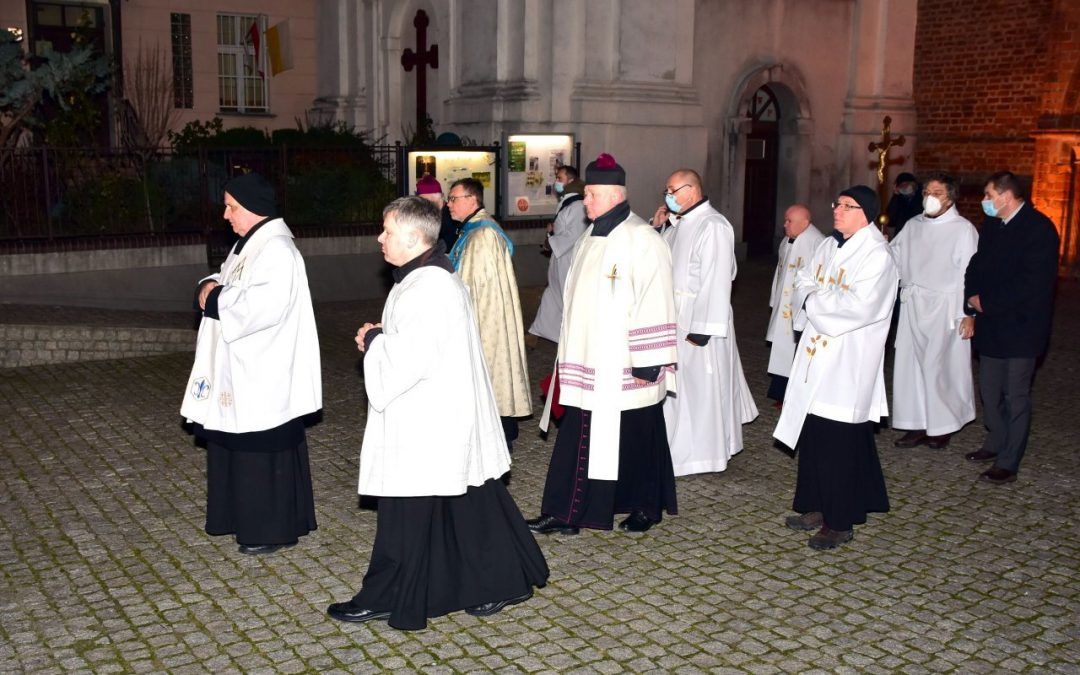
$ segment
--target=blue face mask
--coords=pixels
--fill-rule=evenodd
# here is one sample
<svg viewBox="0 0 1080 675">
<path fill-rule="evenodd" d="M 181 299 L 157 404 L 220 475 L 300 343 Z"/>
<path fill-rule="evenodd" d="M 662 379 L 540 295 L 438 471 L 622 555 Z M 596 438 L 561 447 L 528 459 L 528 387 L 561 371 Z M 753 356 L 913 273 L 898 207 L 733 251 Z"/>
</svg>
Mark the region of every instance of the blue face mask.
<svg viewBox="0 0 1080 675">
<path fill-rule="evenodd" d="M 560 181 L 556 181 L 553 186 L 554 191 L 558 194 L 562 194 L 565 188 L 563 183 Z"/>
<path fill-rule="evenodd" d="M 980 203 L 985 214 L 990 217 L 997 217 L 999 210 L 994 204 L 994 200 L 984 200 Z"/>
<path fill-rule="evenodd" d="M 669 212 L 675 213 L 679 213 L 682 208 L 678 203 L 674 195 L 670 194 L 665 194 L 665 203 Z"/>
</svg>

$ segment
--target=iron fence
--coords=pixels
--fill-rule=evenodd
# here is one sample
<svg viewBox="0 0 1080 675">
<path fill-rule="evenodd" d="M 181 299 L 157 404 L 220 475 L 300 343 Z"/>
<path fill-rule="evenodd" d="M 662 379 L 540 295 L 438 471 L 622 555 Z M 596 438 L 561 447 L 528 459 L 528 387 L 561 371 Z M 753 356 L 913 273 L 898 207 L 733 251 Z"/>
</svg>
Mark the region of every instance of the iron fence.
<svg viewBox="0 0 1080 675">
<path fill-rule="evenodd" d="M 279 147 L 263 148 L 202 148 L 186 154 L 158 148 L 123 150 L 45 147 L 0 149 L 0 242 L 58 239 L 89 236 L 203 234 L 209 240 L 222 229 L 223 186 L 235 174 L 255 170 L 267 176 L 277 187 L 279 204 L 291 228 L 379 222 L 383 206 L 400 193 L 400 146 L 367 146 L 352 148 Z"/>
</svg>

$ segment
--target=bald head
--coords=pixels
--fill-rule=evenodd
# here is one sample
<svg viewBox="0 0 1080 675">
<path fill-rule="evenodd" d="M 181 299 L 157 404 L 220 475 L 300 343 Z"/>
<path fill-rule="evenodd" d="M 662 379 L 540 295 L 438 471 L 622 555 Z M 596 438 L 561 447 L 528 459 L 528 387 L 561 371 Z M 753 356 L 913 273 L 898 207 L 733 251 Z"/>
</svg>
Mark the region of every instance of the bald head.
<svg viewBox="0 0 1080 675">
<path fill-rule="evenodd" d="M 787 237 L 793 238 L 798 236 L 809 227 L 811 220 L 811 215 L 809 210 L 804 204 L 794 204 L 785 211 L 784 222 L 784 232 Z"/>
<path fill-rule="evenodd" d="M 701 201 L 703 197 L 701 179 L 696 171 L 689 169 L 679 169 L 671 174 L 666 185 L 666 193 L 672 195 L 680 207 L 679 212 L 683 211 Z"/>
</svg>

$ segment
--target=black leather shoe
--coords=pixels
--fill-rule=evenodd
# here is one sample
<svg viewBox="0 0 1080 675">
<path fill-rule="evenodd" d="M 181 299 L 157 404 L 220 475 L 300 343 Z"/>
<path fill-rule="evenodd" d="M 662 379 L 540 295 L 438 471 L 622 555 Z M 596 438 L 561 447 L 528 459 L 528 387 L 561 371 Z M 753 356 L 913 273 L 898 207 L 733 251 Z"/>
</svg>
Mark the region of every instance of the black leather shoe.
<svg viewBox="0 0 1080 675">
<path fill-rule="evenodd" d="M 625 531 L 632 532 L 644 532 L 650 529 L 654 523 L 643 511 L 634 511 L 625 519 L 619 524 L 619 528 Z"/>
<path fill-rule="evenodd" d="M 926 436 L 926 444 L 928 448 L 938 450 L 947 448 L 950 442 L 951 434 L 946 434 L 938 436 Z"/>
<path fill-rule="evenodd" d="M 579 528 L 568 524 L 552 516 L 542 515 L 542 516 L 526 521 L 528 527 L 533 533 L 540 534 L 547 534 L 555 532 L 568 535 L 575 535 L 579 533 Z"/>
<path fill-rule="evenodd" d="M 351 600 L 347 602 L 335 603 L 328 606 L 327 613 L 330 617 L 337 620 L 346 622 L 359 623 L 375 620 L 387 620 L 390 616 L 390 611 L 377 611 L 356 606 Z"/>
<path fill-rule="evenodd" d="M 249 545 L 241 544 L 238 547 L 239 552 L 248 555 L 261 555 L 273 553 L 277 551 L 293 547 L 298 543 L 295 540 L 289 543 L 279 544 Z"/>
<path fill-rule="evenodd" d="M 490 616 L 499 612 L 503 609 L 508 606 L 525 602 L 531 598 L 533 594 L 531 590 L 524 595 L 509 599 L 493 602 L 483 603 L 463 610 L 468 614 L 474 616 Z"/>
<path fill-rule="evenodd" d="M 925 442 L 928 438 L 924 430 L 916 430 L 914 431 L 909 431 L 894 441 L 894 447 L 901 448 L 914 448 Z"/>
<path fill-rule="evenodd" d="M 996 484 L 1003 484 L 1015 482 L 1017 478 L 1017 473 L 1001 468 L 995 466 L 981 474 L 979 478 L 981 480 Z"/>
<path fill-rule="evenodd" d="M 997 456 L 997 453 L 991 452 L 984 449 L 981 449 L 977 451 L 965 454 L 965 459 L 974 462 L 985 462 L 994 460 Z"/>
</svg>

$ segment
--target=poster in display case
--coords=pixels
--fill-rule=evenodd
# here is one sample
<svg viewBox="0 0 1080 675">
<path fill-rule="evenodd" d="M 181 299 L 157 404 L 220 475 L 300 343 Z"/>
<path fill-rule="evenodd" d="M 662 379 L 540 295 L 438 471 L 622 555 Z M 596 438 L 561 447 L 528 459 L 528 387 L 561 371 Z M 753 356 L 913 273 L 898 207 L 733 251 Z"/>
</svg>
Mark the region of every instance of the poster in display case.
<svg viewBox="0 0 1080 675">
<path fill-rule="evenodd" d="M 559 198 L 554 189 L 557 167 L 566 164 L 576 165 L 580 148 L 576 145 L 572 134 L 529 134 L 510 134 L 505 137 L 505 189 L 506 203 L 504 214 L 511 218 L 539 218 L 555 216 Z"/>
<path fill-rule="evenodd" d="M 443 147 L 426 149 L 408 148 L 406 154 L 406 194 L 413 194 L 418 180 L 425 175 L 432 175 L 441 182 L 444 195 L 448 195 L 452 183 L 463 178 L 476 178 L 484 185 L 484 205 L 494 216 L 499 216 L 498 209 L 500 197 L 497 178 L 499 147 L 463 147 L 447 148 Z"/>
</svg>

